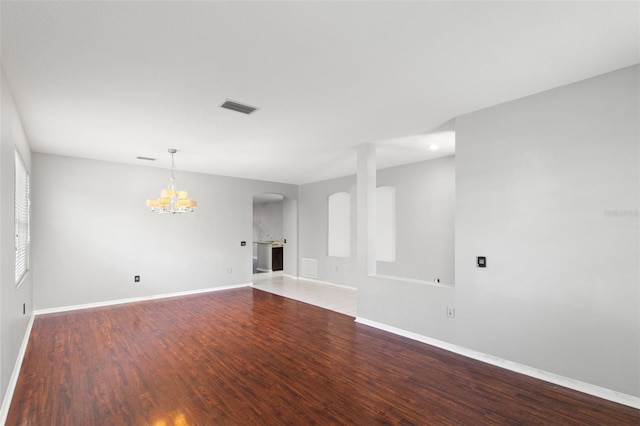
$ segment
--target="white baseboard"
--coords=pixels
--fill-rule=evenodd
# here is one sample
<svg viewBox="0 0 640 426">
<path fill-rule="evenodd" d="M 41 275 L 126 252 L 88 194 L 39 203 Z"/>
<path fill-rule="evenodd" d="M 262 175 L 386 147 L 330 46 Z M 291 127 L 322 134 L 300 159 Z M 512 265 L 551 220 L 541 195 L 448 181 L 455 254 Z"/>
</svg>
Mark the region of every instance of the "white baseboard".
<svg viewBox="0 0 640 426">
<path fill-rule="evenodd" d="M 251 286 L 253 283 L 245 283 L 236 285 L 224 286 L 178 292 L 147 296 L 99 302 L 85 304 L 60 307 L 34 310 L 34 314 L 38 315 L 62 312 L 108 306 L 159 299 L 196 294 L 233 289 Z"/>
<path fill-rule="evenodd" d="M 12 374 L 10 378 L 2 405 L 0 408 L 0 425 L 5 425 L 6 421 L 13 396 L 27 347 L 34 321 L 35 315 L 32 313 L 28 323 L 22 343 L 19 350 Z"/>
<path fill-rule="evenodd" d="M 308 281 L 321 284 L 348 289 L 353 290 L 357 290 L 357 287 L 332 283 L 333 282 L 328 282 L 311 278 L 305 277 L 293 277 L 299 280 Z"/>
<path fill-rule="evenodd" d="M 459 346 L 425 336 L 381 323 L 360 317 L 356 317 L 356 322 L 431 345 L 464 356 L 522 374 L 597 397 L 638 409 L 640 409 L 640 398 L 595 385 L 587 383 L 532 367 Z"/>
</svg>

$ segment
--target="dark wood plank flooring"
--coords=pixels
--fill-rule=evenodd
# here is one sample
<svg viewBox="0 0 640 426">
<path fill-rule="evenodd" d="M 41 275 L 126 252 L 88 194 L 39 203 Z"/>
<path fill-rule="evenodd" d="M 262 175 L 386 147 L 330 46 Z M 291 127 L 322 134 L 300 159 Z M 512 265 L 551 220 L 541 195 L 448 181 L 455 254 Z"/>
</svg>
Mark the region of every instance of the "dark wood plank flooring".
<svg viewBox="0 0 640 426">
<path fill-rule="evenodd" d="M 353 322 L 354 318 L 254 289 L 240 289 L 42 316 L 36 318 L 6 425 L 270 425 L 345 424 L 354 425 L 399 424 L 433 425 L 532 424 L 559 425 L 640 425 L 640 410 L 605 401 L 457 355 Z"/>
</svg>

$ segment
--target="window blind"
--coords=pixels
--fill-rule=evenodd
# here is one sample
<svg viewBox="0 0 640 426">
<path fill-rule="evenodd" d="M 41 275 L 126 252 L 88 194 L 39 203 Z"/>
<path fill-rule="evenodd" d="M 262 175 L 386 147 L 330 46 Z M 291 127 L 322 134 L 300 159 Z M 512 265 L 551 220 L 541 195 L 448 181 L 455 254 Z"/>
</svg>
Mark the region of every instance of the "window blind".
<svg viewBox="0 0 640 426">
<path fill-rule="evenodd" d="M 14 194 L 14 218 L 15 240 L 15 275 L 16 285 L 19 285 L 29 269 L 29 262 L 30 228 L 29 224 L 30 220 L 29 210 L 30 198 L 30 188 L 29 175 L 24 162 L 16 150 L 15 155 Z"/>
</svg>

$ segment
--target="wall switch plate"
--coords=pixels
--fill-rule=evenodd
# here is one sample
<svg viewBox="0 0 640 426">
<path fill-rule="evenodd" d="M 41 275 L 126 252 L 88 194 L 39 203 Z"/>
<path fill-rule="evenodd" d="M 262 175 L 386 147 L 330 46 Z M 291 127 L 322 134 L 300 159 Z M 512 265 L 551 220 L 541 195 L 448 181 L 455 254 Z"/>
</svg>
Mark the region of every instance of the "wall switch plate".
<svg viewBox="0 0 640 426">
<path fill-rule="evenodd" d="M 134 282 L 140 282 L 140 277 L 141 276 L 138 275 L 134 276 Z"/>
<path fill-rule="evenodd" d="M 478 256 L 477 259 L 477 267 L 484 268 L 486 267 L 486 257 L 482 256 Z"/>
<path fill-rule="evenodd" d="M 455 318 L 455 308 L 453 307 L 447 307 L 446 314 L 447 312 L 447 317 L 451 318 Z"/>
<path fill-rule="evenodd" d="M 241 246 L 246 246 L 246 241 L 241 241 Z"/>
<path fill-rule="evenodd" d="M 284 244 L 288 243 L 287 242 L 286 237 L 284 240 Z"/>
</svg>

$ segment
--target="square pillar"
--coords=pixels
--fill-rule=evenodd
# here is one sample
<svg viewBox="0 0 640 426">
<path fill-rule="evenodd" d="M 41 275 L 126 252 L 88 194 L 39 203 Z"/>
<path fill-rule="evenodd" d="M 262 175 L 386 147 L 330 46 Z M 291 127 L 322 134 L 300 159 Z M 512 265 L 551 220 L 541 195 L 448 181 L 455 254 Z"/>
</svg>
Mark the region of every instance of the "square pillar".
<svg viewBox="0 0 640 426">
<path fill-rule="evenodd" d="M 376 150 L 374 145 L 368 143 L 357 146 L 357 262 L 358 278 L 365 276 L 376 274 L 376 229 L 377 225 L 376 218 Z"/>
</svg>

